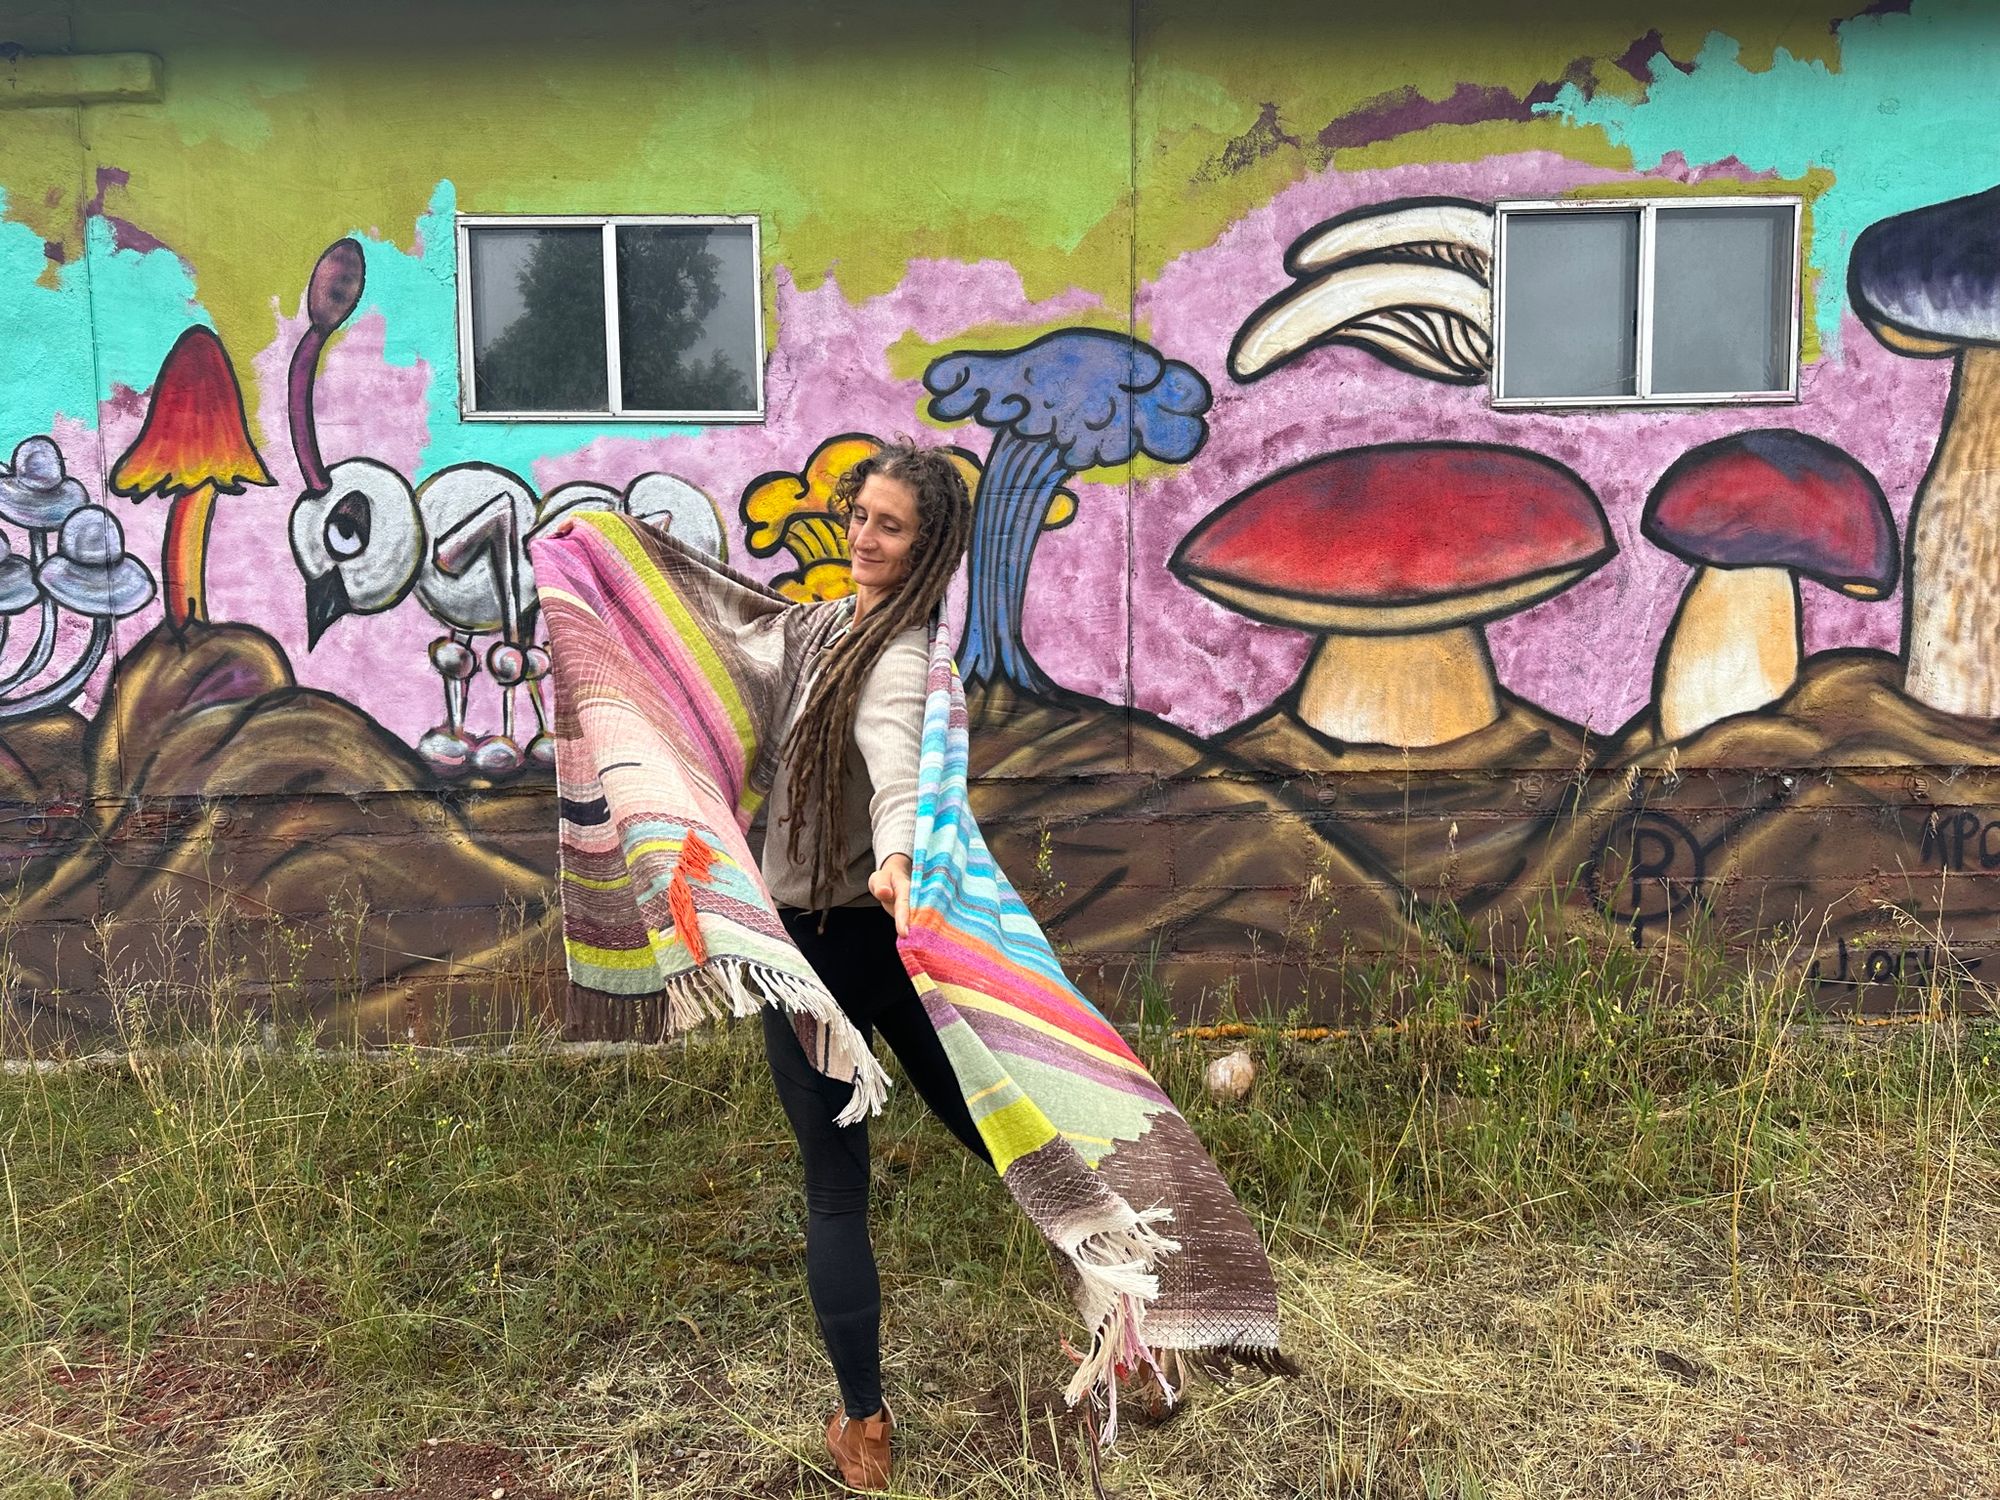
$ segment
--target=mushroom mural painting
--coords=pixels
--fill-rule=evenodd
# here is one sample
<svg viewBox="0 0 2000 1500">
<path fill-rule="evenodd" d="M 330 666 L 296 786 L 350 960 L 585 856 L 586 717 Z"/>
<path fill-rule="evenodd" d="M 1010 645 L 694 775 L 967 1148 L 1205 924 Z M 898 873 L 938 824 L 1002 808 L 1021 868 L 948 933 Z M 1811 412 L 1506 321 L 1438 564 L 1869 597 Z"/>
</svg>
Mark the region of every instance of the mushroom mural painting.
<svg viewBox="0 0 2000 1500">
<path fill-rule="evenodd" d="M 1677 741 L 1731 715 L 1753 711 L 1781 698 L 1797 680 L 1801 653 L 1798 579 L 1804 576 L 1861 600 L 1883 600 L 1896 586 L 1898 547 L 1893 516 L 1875 478 L 1837 447 L 1793 431 L 1752 431 L 1702 445 L 1676 462 L 1651 492 L 1641 525 L 1648 540 L 1698 567 L 1662 647 L 1655 696 L 1662 738 Z"/>
<path fill-rule="evenodd" d="M 11 470 L 0 470 L 0 516 L 27 532 L 27 553 L 20 555 L 4 532 L 0 532 L 0 642 L 5 642 L 11 621 L 29 608 L 38 606 L 38 631 L 26 650 L 0 676 L 0 720 L 23 719 L 67 704 L 80 693 L 106 657 L 113 621 L 138 613 L 153 598 L 154 581 L 144 566 L 126 554 L 122 529 L 108 510 L 90 503 L 82 485 L 67 474 L 62 452 L 49 437 L 27 438 L 15 448 Z M 90 621 L 87 637 L 74 656 L 52 675 L 65 619 Z"/>
<path fill-rule="evenodd" d="M 1318 346 L 1337 343 L 1362 347 L 1400 369 L 1425 378 L 1463 384 L 1482 382 L 1491 368 L 1491 280 L 1493 214 L 1489 206 L 1461 199 L 1437 198 L 1370 206 L 1345 213 L 1309 231 L 1288 249 L 1283 262 L 1296 284 L 1271 298 L 1238 330 L 1229 353 L 1230 372 L 1238 381 L 1254 381 Z"/>
<path fill-rule="evenodd" d="M 1887 347 L 1910 357 L 1953 360 L 1951 398 L 1929 471 L 1911 509 L 1906 690 L 1916 699 L 1948 713 L 2000 719 L 2000 453 L 2000 186 L 1982 193 L 1902 214 L 1869 227 L 1857 240 L 1850 264 L 1849 294 L 1856 311 Z"/>
<path fill-rule="evenodd" d="M 1597 500 L 1578 477 L 1557 463 L 1520 450 L 1479 445 L 1399 445 L 1333 454 L 1272 477 L 1229 502 L 1183 541 L 1170 566 L 1193 586 L 1257 619 L 1316 631 L 1321 637 L 1291 700 L 1298 719 L 1326 739 L 1359 744 L 1428 747 L 1468 736 L 1500 719 L 1501 697 L 1481 625 L 1558 593 L 1608 561 L 1616 550 Z"/>
<path fill-rule="evenodd" d="M 971 550 L 948 607 L 971 716 L 971 797 L 996 850 L 1097 1000 L 1128 1007 L 1149 974 L 1176 1010 L 1372 1004 L 1414 948 L 1449 933 L 1500 984 L 1530 910 L 1605 942 L 1648 944 L 1694 920 L 1747 946 L 1782 922 L 1826 937 L 1828 996 L 1891 1004 L 1909 931 L 2000 973 L 2000 201 L 1986 142 L 2000 14 L 1966 0 L 1833 8 L 1596 6 L 1509 28 L 1462 0 L 1358 29 L 1326 7 L 1215 16 L 1190 5 L 1033 7 L 972 28 L 936 7 L 759 6 L 630 9 L 615 45 L 554 60 L 527 7 L 482 11 L 479 48 L 450 54 L 406 6 L 378 29 L 444 93 L 399 96 L 333 33 L 237 7 L 71 5 L 78 36 L 162 60 L 162 103 L 12 108 L 0 190 L 0 787 L 14 1013 L 39 1038 L 101 1032 L 118 986 L 185 999 L 195 986 L 159 936 L 178 912 L 223 933 L 232 995 L 384 1040 L 466 1021 L 469 990 L 520 997 L 583 1036 L 642 1024 L 563 989 L 549 944 L 555 704 L 526 542 L 577 509 L 629 511 L 807 606 L 851 589 L 835 485 L 854 460 L 902 433 L 953 448 L 976 504 Z M 1653 222 L 1648 353 L 1719 330 L 1788 379 L 1684 404 L 1638 397 L 1639 303 L 1575 308 L 1580 339 L 1633 337 L 1633 397 L 1509 404 L 1490 390 L 1511 268 L 1494 254 L 1503 205 L 1569 205 L 1598 227 Z M 542 298 L 524 360 L 581 372 L 604 407 L 482 412 L 466 364 Z M 741 410 L 624 411 L 625 358 L 670 345 L 742 373 Z M 1638 261 L 1592 262 L 1549 213 L 1543 310 L 1644 282 Z M 618 237 L 643 218 L 647 235 L 700 234 L 718 269 L 712 297 L 654 285 Z M 894 36 L 872 114 L 802 110 L 840 48 Z M 933 139 L 943 117 L 979 156 L 943 190 L 882 142 Z M 694 120 L 724 123 L 660 175 L 660 151 Z M 706 54 L 759 59 L 757 90 L 736 70 L 656 66 Z M 78 967 L 79 937 L 111 917 L 118 943 Z M 555 229 L 578 254 L 509 259 Z M 246 88 L 222 55 L 298 85 Z M 318 183 L 269 177 L 284 162 L 333 164 Z"/>
<path fill-rule="evenodd" d="M 111 489 L 137 502 L 158 494 L 171 497 L 162 556 L 162 585 L 168 623 L 174 630 L 207 618 L 205 568 L 216 495 L 244 493 L 245 487 L 274 484 L 247 430 L 241 393 L 227 353 L 213 331 L 199 325 L 186 330 L 166 356 L 153 387 L 143 428 L 113 469 Z"/>
<path fill-rule="evenodd" d="M 307 494 L 324 494 L 333 487 L 320 451 L 312 392 L 328 340 L 353 313 L 366 286 L 365 254 L 357 240 L 344 237 L 323 251 L 307 281 L 306 299 L 307 327 L 293 350 L 287 376 L 287 411 L 294 452 Z"/>
</svg>

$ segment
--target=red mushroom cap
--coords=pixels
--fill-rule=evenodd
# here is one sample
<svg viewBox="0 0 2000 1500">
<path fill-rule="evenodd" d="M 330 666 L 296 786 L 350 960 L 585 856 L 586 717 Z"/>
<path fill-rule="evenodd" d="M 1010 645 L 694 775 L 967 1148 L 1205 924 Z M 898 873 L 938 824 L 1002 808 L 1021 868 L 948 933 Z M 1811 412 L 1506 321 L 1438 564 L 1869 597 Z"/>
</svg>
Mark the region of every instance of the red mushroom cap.
<svg viewBox="0 0 2000 1500">
<path fill-rule="evenodd" d="M 1397 633 L 1464 624 L 1505 614 L 1558 591 L 1609 559 L 1617 550 L 1594 494 L 1576 474 L 1550 458 L 1500 445 L 1438 443 L 1367 446 L 1323 456 L 1264 480 L 1218 509 L 1184 538 L 1169 566 L 1179 577 L 1246 613 L 1275 622 L 1359 633 Z"/>
<path fill-rule="evenodd" d="M 1695 447 L 1675 462 L 1652 489 L 1642 521 L 1642 533 L 1656 545 L 1692 563 L 1723 568 L 1774 567 L 1790 569 L 1860 598 L 1880 599 L 1893 590 L 1898 573 L 1898 533 L 1884 493 L 1873 475 L 1839 447 L 1789 429 L 1742 432 Z"/>
<path fill-rule="evenodd" d="M 208 484 L 224 494 L 241 494 L 246 485 L 270 486 L 274 483 L 248 431 L 241 392 L 229 357 L 214 331 L 196 324 L 183 331 L 163 361 L 153 387 L 141 431 L 115 465 L 109 487 L 137 501 L 154 494 L 178 497 Z"/>
</svg>

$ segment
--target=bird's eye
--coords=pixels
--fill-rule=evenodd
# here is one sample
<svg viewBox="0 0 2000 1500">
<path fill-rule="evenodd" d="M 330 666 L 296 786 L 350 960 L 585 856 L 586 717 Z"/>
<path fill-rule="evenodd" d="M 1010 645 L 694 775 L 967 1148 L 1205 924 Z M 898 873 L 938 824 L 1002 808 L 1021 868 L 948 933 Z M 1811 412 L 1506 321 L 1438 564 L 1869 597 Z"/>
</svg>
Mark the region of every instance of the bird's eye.
<svg viewBox="0 0 2000 1500">
<path fill-rule="evenodd" d="M 337 561 L 349 560 L 359 555 L 368 544 L 371 524 L 371 506 L 368 497 L 360 491 L 348 491 L 335 505 L 327 517 L 324 529 L 324 540 L 327 551 Z"/>
</svg>

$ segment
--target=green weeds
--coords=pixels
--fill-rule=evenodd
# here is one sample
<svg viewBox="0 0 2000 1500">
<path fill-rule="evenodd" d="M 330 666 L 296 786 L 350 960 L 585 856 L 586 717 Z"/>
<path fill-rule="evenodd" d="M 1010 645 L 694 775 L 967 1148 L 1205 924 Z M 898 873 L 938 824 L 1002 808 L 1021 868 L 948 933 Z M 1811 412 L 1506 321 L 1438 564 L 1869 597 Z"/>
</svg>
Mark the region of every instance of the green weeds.
<svg viewBox="0 0 2000 1500">
<path fill-rule="evenodd" d="M 1139 1047 L 1186 1111 L 1271 1245 L 1302 1379 L 1207 1391 L 1182 1420 L 1123 1439 L 1105 1483 L 1132 1496 L 1922 1495 L 2000 1492 L 1994 1397 L 2000 1316 L 2000 1031 L 1957 1008 L 1976 991 L 1910 993 L 1910 1022 L 1865 1028 L 1821 1019 L 1794 954 L 1773 949 L 1736 957 L 1683 940 L 1670 985 L 1656 956 L 1552 922 L 1532 930 L 1493 1000 L 1453 944 L 1368 975 L 1380 1022 L 1312 1043 L 1253 1034 L 1259 1078 L 1245 1105 L 1207 1101 L 1200 1070 L 1223 1045 L 1175 1036 L 1156 975 L 1136 976 Z M 338 1494 L 406 1482 L 430 1440 L 502 1444 L 557 1492 L 600 1495 L 827 1494 L 816 1437 L 832 1388 L 804 1297 L 796 1163 L 750 1027 L 657 1049 L 565 1049 L 536 1034 L 481 1048 L 332 1054 L 259 1027 L 218 1025 L 195 1046 L 142 1049 L 114 1064 L 16 1068 L 0 1080 L 0 1494 Z M 999 1187 L 900 1091 L 874 1133 L 890 1385 L 904 1422 L 905 1494 L 1027 1496 L 1087 1493 L 1080 1428 L 1053 1397 L 1066 1373 L 1055 1340 L 1072 1322 L 1045 1249 Z"/>
</svg>

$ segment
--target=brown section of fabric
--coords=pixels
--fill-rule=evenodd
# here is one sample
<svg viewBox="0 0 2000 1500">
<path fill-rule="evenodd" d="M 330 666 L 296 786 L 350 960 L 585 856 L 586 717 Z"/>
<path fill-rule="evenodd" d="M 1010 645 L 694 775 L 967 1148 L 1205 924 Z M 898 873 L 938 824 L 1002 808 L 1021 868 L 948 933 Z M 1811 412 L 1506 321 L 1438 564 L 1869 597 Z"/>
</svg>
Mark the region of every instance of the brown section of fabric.
<svg viewBox="0 0 2000 1500">
<path fill-rule="evenodd" d="M 1267 1259 L 1253 1227 L 1184 1118 L 1167 1110 L 1152 1118 L 1151 1129 L 1135 1140 L 1122 1142 L 1100 1162 L 1097 1172 L 1106 1188 L 1123 1196 L 1137 1208 L 1166 1207 L 1174 1216 L 1162 1231 L 1182 1247 L 1160 1265 L 1160 1294 L 1146 1312 L 1147 1341 L 1164 1348 L 1276 1349 L 1278 1342 L 1278 1302 Z"/>
</svg>

